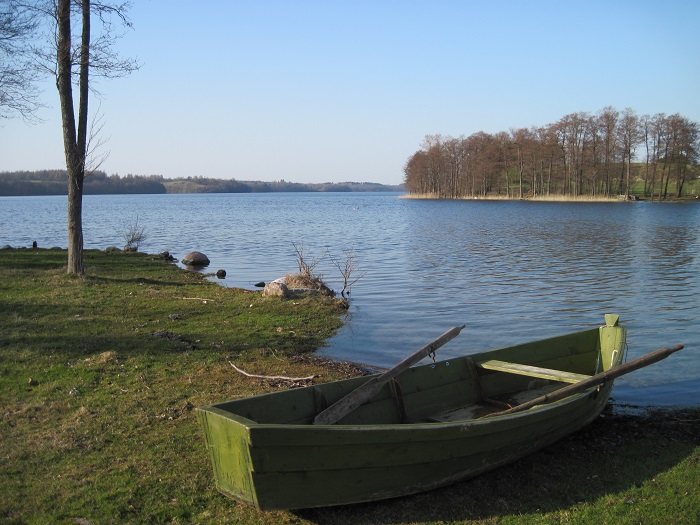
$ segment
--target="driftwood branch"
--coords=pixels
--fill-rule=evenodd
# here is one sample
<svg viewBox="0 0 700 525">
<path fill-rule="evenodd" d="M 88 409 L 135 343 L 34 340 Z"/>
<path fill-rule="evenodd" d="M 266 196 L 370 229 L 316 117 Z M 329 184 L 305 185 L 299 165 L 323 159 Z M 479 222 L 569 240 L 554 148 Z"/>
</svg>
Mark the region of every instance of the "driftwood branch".
<svg viewBox="0 0 700 525">
<path fill-rule="evenodd" d="M 255 378 L 270 380 L 279 380 L 296 382 L 303 381 L 309 381 L 320 376 L 316 374 L 311 376 L 295 378 L 283 376 L 271 376 L 263 375 L 251 374 L 243 370 L 238 367 L 233 363 L 229 360 L 229 364 L 238 372 L 248 377 Z"/>
</svg>

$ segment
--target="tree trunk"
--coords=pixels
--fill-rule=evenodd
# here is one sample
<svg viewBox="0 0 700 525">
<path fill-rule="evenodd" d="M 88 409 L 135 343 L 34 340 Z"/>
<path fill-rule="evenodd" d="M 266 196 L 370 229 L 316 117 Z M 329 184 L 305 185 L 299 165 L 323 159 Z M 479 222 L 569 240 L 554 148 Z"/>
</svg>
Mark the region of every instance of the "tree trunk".
<svg viewBox="0 0 700 525">
<path fill-rule="evenodd" d="M 685 180 L 685 176 L 686 168 L 684 163 L 678 165 L 677 169 L 676 186 L 676 198 L 682 198 L 682 192 Z"/>
<path fill-rule="evenodd" d="M 84 274 L 83 252 L 82 203 L 87 138 L 88 82 L 90 27 L 90 0 L 82 0 L 82 19 L 83 27 L 81 45 L 79 118 L 77 133 L 72 89 L 71 22 L 71 0 L 59 0 L 56 9 L 58 31 L 57 52 L 57 85 L 61 108 L 64 148 L 68 178 L 68 251 L 67 272 L 71 274 Z"/>
<path fill-rule="evenodd" d="M 68 200 L 68 250 L 67 273 L 80 275 L 84 274 L 83 255 L 82 209 L 82 189 L 83 183 L 82 178 L 71 174 L 72 170 L 68 170 L 69 175 Z"/>
</svg>

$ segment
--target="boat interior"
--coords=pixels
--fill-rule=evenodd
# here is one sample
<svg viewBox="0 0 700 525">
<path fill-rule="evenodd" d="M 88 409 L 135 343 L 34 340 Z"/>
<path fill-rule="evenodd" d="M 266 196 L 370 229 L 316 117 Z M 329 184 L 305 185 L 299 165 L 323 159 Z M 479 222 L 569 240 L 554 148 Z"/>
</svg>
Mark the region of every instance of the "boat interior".
<svg viewBox="0 0 700 525">
<path fill-rule="evenodd" d="M 369 425 L 452 422 L 479 418 L 503 411 L 587 378 L 620 362 L 621 330 L 607 326 L 534 342 L 410 368 L 385 384 L 377 395 L 338 421 L 342 425 Z M 311 425 L 316 415 L 375 376 L 366 376 L 341 381 L 316 385 L 217 404 L 216 408 L 223 410 L 247 424 Z"/>
</svg>

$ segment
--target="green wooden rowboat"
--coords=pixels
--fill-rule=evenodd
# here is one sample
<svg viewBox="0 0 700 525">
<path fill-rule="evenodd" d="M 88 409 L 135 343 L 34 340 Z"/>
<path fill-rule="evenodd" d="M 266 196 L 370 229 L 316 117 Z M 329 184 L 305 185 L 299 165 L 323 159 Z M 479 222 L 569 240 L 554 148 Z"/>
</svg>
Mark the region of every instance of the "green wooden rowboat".
<svg viewBox="0 0 700 525">
<path fill-rule="evenodd" d="M 203 428 L 218 491 L 263 510 L 317 507 L 378 500 L 430 490 L 504 465 L 550 444 L 590 423 L 602 412 L 613 386 L 610 371 L 623 366 L 626 330 L 618 322 L 618 316 L 608 314 L 605 326 L 524 344 L 410 368 L 382 386 L 377 394 L 333 424 L 313 424 L 319 414 L 369 381 L 376 381 L 378 376 L 367 376 L 229 401 L 199 408 L 197 412 Z M 568 384 L 573 393 L 561 389 Z"/>
</svg>

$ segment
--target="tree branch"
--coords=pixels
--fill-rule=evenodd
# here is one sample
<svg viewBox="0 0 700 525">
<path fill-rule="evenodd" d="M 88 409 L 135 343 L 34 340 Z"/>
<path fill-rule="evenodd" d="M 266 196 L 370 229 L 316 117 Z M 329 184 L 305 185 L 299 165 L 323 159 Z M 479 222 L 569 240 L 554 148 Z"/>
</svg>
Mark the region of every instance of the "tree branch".
<svg viewBox="0 0 700 525">
<path fill-rule="evenodd" d="M 296 382 L 303 381 L 309 381 L 315 378 L 319 377 L 319 375 L 314 375 L 306 377 L 293 378 L 284 376 L 271 376 L 251 374 L 246 372 L 238 367 L 229 360 L 229 364 L 238 372 L 248 377 L 255 378 L 265 379 L 270 380 L 280 380 Z"/>
</svg>

